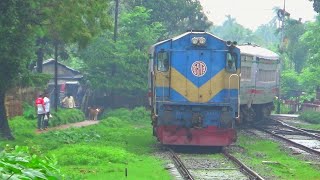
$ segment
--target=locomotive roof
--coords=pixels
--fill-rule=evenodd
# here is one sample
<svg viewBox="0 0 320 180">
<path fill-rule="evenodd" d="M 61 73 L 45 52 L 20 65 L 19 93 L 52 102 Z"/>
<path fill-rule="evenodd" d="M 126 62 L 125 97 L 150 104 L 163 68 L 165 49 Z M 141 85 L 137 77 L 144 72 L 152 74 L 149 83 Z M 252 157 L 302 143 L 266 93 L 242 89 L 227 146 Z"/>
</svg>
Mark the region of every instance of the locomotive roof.
<svg viewBox="0 0 320 180">
<path fill-rule="evenodd" d="M 257 45 L 250 44 L 246 44 L 244 45 L 240 45 L 236 46 L 240 49 L 241 54 L 243 54 L 255 56 L 262 58 L 273 60 L 277 60 L 279 59 L 279 55 L 272 51 L 265 48 L 263 48 Z"/>
<path fill-rule="evenodd" d="M 225 41 L 220 38 L 210 33 L 206 32 L 193 31 L 189 31 L 189 32 L 184 33 L 180 35 L 176 36 L 172 38 L 161 41 L 153 45 L 149 48 L 149 52 L 153 52 L 154 51 L 154 47 L 160 44 L 164 43 L 168 41 L 174 41 L 179 39 L 189 34 L 208 34 L 213 37 L 222 41 Z"/>
</svg>

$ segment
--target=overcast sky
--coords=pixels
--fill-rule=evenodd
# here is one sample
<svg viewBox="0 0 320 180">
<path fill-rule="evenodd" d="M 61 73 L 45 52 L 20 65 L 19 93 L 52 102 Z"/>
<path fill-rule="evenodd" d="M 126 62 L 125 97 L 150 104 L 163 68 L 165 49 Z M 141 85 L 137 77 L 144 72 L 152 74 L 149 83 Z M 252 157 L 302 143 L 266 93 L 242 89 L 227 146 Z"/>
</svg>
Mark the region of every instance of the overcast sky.
<svg viewBox="0 0 320 180">
<path fill-rule="evenodd" d="M 283 8 L 284 0 L 199 0 L 203 7 L 204 11 L 207 15 L 210 21 L 211 21 L 216 25 L 220 25 L 226 20 L 225 16 L 229 14 L 240 24 L 247 28 L 256 29 L 259 25 L 268 23 L 275 15 L 273 9 L 274 7 L 278 7 Z M 313 9 L 312 4 L 309 0 L 285 0 L 285 6 L 286 10 L 291 14 L 290 18 L 297 19 L 302 18 L 302 22 L 309 21 L 314 21 L 316 13 Z"/>
</svg>

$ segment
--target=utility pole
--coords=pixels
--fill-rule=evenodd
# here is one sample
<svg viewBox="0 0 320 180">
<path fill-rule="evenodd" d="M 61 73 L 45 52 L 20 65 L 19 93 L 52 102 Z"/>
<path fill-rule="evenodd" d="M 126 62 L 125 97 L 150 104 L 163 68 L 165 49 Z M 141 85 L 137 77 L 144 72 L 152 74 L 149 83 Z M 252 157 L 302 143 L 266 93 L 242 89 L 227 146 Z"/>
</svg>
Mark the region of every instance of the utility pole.
<svg viewBox="0 0 320 180">
<path fill-rule="evenodd" d="M 117 36 L 118 24 L 118 19 L 119 5 L 119 0 L 115 0 L 115 4 L 116 2 L 115 7 L 115 14 L 114 29 L 114 42 L 118 41 L 117 40 Z"/>
<path fill-rule="evenodd" d="M 284 1 L 284 3 L 283 8 L 281 22 L 282 20 L 281 27 L 281 41 L 280 46 L 282 53 L 284 49 L 284 26 L 286 13 L 285 8 L 285 0 Z M 277 114 L 280 114 L 280 107 L 281 103 L 279 102 L 281 101 L 280 94 L 281 96 L 280 92 L 281 80 L 280 82 L 281 78 L 280 73 L 281 70 L 279 68 L 279 73 L 278 71 L 279 77 L 279 81 L 278 79 L 279 83 L 278 93 L 277 108 Z M 280 63 L 280 67 L 281 69 L 281 62 L 278 63 Z"/>
<path fill-rule="evenodd" d="M 58 88 L 58 41 L 56 40 L 54 40 L 54 104 L 55 112 L 59 111 L 58 110 L 58 101 L 59 97 Z"/>
</svg>

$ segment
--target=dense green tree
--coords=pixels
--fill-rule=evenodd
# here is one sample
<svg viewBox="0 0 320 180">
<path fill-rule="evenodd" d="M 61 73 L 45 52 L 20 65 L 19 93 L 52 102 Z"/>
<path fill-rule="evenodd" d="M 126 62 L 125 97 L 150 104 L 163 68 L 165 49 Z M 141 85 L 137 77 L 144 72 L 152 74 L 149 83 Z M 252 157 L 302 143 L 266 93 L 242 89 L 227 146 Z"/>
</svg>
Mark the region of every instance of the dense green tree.
<svg viewBox="0 0 320 180">
<path fill-rule="evenodd" d="M 305 25 L 299 21 L 294 19 L 291 19 L 287 20 L 284 32 L 285 38 L 285 50 L 293 64 L 294 64 L 294 68 L 296 72 L 300 73 L 302 70 L 308 55 L 308 50 L 305 44 L 300 41 L 300 38 L 305 31 Z"/>
<path fill-rule="evenodd" d="M 320 84 L 320 68 L 311 66 L 303 69 L 299 76 L 299 81 L 302 87 L 303 91 L 304 91 L 308 94 L 310 94 L 315 91 Z M 314 93 L 313 95 L 315 95 Z"/>
<path fill-rule="evenodd" d="M 319 62 L 320 56 L 320 50 L 319 52 L 320 46 L 319 42 L 320 40 L 320 16 L 317 16 L 317 18 L 315 22 L 310 22 L 307 24 L 306 31 L 301 37 L 302 42 L 307 46 L 308 52 L 308 58 L 307 60 L 308 64 L 312 65 L 315 67 L 319 67 L 320 65 L 320 60 Z"/>
<path fill-rule="evenodd" d="M 279 44 L 280 39 L 279 34 L 278 36 L 276 32 L 277 30 L 277 22 L 276 22 L 273 20 L 272 19 L 269 23 L 265 24 L 259 26 L 254 33 L 255 36 L 260 38 L 256 38 L 258 44 L 264 47 L 270 48 L 274 47 L 278 44 Z"/>
<path fill-rule="evenodd" d="M 56 44 L 61 43 L 71 43 L 75 42 L 82 48 L 96 35 L 103 29 L 111 27 L 111 23 L 108 13 L 108 2 L 101 0 L 62 0 L 58 1 L 42 0 L 26 0 L 22 1 L 12 0 L 4 0 L 0 2 L 0 39 L 1 43 L 0 48 L 1 53 L 0 56 L 1 67 L 0 86 L 0 128 L 2 136 L 9 138 L 13 138 L 9 128 L 5 112 L 4 99 L 6 91 L 13 85 L 16 79 L 18 79 L 27 67 L 26 62 L 34 57 L 35 47 L 35 37 L 41 38 L 45 37 Z"/>
<path fill-rule="evenodd" d="M 38 1 L 38 7 L 36 10 L 39 15 L 36 22 L 39 26 L 38 40 L 39 50 L 41 50 L 42 46 L 46 43 L 58 43 L 62 45 L 66 43 L 77 43 L 81 49 L 82 48 L 85 47 L 92 38 L 98 34 L 103 30 L 111 27 L 111 19 L 108 13 L 109 2 L 104 0 L 65 0 L 55 1 L 47 0 Z M 52 50 L 48 53 L 55 53 Z M 42 62 L 38 62 L 38 64 L 42 64 Z"/>
<path fill-rule="evenodd" d="M 295 71 L 291 70 L 285 70 L 287 71 L 283 71 L 281 75 L 281 94 L 282 98 L 288 99 L 291 97 L 295 97 L 295 93 L 300 90 L 299 78 L 297 73 Z"/>
<path fill-rule="evenodd" d="M 201 5 L 199 0 L 132 0 L 130 1 L 124 1 L 128 6 L 132 8 L 136 6 L 143 6 L 148 9 L 152 10 L 150 13 L 150 22 L 161 22 L 166 30 L 160 39 L 162 39 L 185 32 L 188 30 L 207 30 L 212 24 L 204 13 Z"/>
<path fill-rule="evenodd" d="M 117 42 L 113 41 L 111 32 L 107 32 L 103 35 L 93 41 L 87 48 L 82 51 L 81 56 L 84 62 L 84 69 L 86 77 L 90 80 L 92 86 L 98 89 L 103 90 L 109 94 L 112 93 L 111 90 L 117 94 L 126 95 L 134 95 L 138 92 L 146 92 L 147 87 L 146 83 L 147 75 L 147 62 L 148 56 L 147 51 L 150 45 L 154 43 L 158 37 L 162 34 L 164 30 L 160 23 L 155 22 L 151 22 L 150 15 L 150 11 L 143 7 L 136 7 L 130 12 L 122 13 L 120 17 L 119 26 L 119 36 Z"/>
<path fill-rule="evenodd" d="M 252 43 L 256 43 L 258 38 L 255 36 L 251 30 L 244 27 L 236 22 L 236 21 L 237 20 L 229 15 L 227 15 L 226 18 L 227 18 L 223 23 L 221 26 L 217 26 L 212 28 L 211 32 L 221 38 L 225 40 L 235 41 L 239 43 L 238 44 L 244 43 L 248 43 L 248 42 Z"/>
<path fill-rule="evenodd" d="M 0 132 L 2 137 L 9 139 L 13 139 L 8 123 L 5 107 L 5 97 L 6 91 L 14 85 L 15 81 L 17 81 L 26 67 L 26 63 L 28 58 L 32 57 L 34 50 L 32 47 L 34 40 L 33 31 L 34 29 L 32 24 L 35 17 L 34 10 L 34 0 L 15 1 L 17 0 L 2 0 L 0 3 L 0 61 L 1 66 L 0 67 Z"/>
<path fill-rule="evenodd" d="M 313 6 L 314 12 L 315 10 L 318 14 L 320 11 L 320 0 L 310 0 L 308 1 L 313 1 Z"/>
</svg>

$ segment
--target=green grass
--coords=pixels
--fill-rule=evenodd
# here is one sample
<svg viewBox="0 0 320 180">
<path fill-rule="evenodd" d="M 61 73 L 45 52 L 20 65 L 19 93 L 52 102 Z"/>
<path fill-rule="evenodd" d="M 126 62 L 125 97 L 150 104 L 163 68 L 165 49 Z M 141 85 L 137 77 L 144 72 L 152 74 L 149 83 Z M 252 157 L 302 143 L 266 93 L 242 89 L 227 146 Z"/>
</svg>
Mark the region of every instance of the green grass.
<svg viewBox="0 0 320 180">
<path fill-rule="evenodd" d="M 299 116 L 299 119 L 307 122 L 312 123 L 310 124 L 320 125 L 320 112 L 312 111 L 304 111 L 306 112 L 302 112 Z"/>
<path fill-rule="evenodd" d="M 90 126 L 57 131 L 53 131 L 37 135 L 34 133 L 36 121 L 27 120 L 22 117 L 9 121 L 16 139 L 15 141 L 1 141 L 0 144 L 3 148 L 6 144 L 27 146 L 38 150 L 42 154 L 47 156 L 56 158 L 60 169 L 67 179 L 147 179 L 171 179 L 169 174 L 164 168 L 164 162 L 153 155 L 154 150 L 153 148 L 156 141 L 152 136 L 149 114 L 144 108 L 137 108 L 131 111 L 124 109 L 113 111 L 106 113 L 105 118 L 98 124 Z M 127 178 L 125 176 L 125 170 L 127 167 Z"/>
<path fill-rule="evenodd" d="M 306 179 L 311 180 L 316 179 L 320 179 L 320 171 L 316 168 L 302 160 L 302 157 L 298 156 L 289 155 L 290 153 L 281 148 L 279 144 L 276 143 L 269 140 L 264 140 L 257 137 L 250 137 L 246 135 L 240 134 L 237 144 L 243 148 L 241 153 L 235 153 L 236 157 L 241 159 L 250 167 L 252 167 L 264 177 L 268 177 L 272 179 L 284 179 L 282 180 L 290 179 L 294 180 L 299 179 Z M 279 163 L 263 163 L 263 161 L 277 162 Z M 272 177 L 269 176 L 272 175 Z"/>
</svg>

